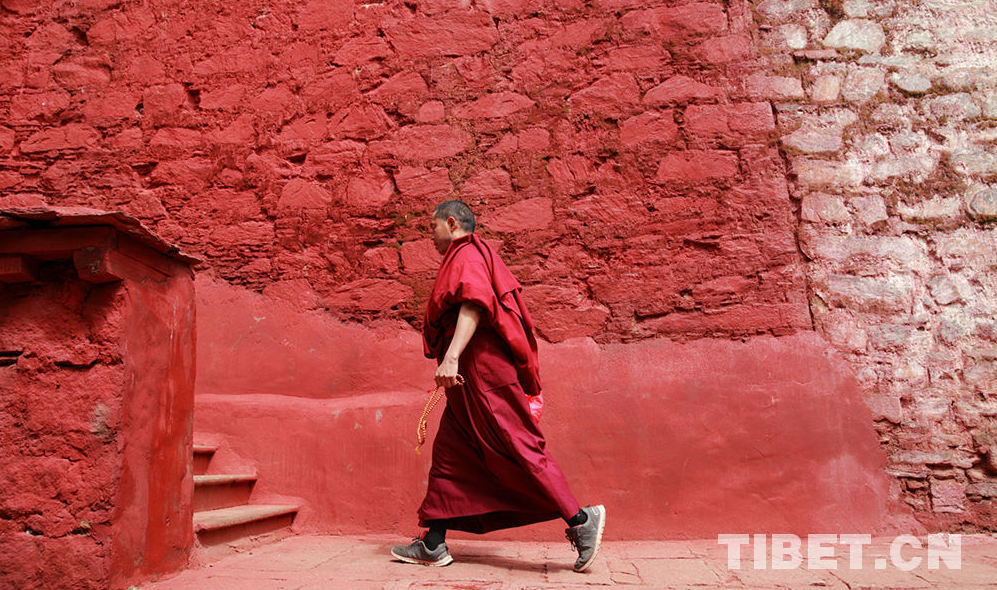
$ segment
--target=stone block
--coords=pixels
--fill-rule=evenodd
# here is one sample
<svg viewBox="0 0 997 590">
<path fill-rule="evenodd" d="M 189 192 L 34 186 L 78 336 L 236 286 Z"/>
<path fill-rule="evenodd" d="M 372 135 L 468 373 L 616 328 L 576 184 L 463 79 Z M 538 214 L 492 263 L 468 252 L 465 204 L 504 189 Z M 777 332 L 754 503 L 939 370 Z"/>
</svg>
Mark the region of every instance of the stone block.
<svg viewBox="0 0 997 590">
<path fill-rule="evenodd" d="M 692 105 L 686 108 L 684 127 L 687 133 L 696 145 L 710 147 L 737 147 L 747 142 L 763 140 L 775 127 L 771 105 L 765 101 L 755 103 L 740 103 L 729 105 Z"/>
<path fill-rule="evenodd" d="M 755 53 L 754 41 L 749 36 L 742 34 L 735 34 L 710 38 L 696 46 L 693 51 L 699 61 L 712 66 L 726 64 L 748 59 Z"/>
<path fill-rule="evenodd" d="M 876 195 L 871 196 L 853 197 L 848 202 L 854 211 L 856 219 L 866 226 L 871 226 L 886 220 L 889 218 L 883 197 Z"/>
<path fill-rule="evenodd" d="M 247 89 L 243 84 L 233 84 L 225 87 L 205 91 L 201 93 L 198 108 L 205 110 L 214 110 L 233 111 L 239 108 L 245 97 Z"/>
<path fill-rule="evenodd" d="M 976 270 L 982 270 L 992 268 L 997 265 L 997 235 L 990 229 L 961 228 L 951 232 L 941 233 L 935 236 L 935 248 L 936 254 L 950 269 L 970 268 Z"/>
<path fill-rule="evenodd" d="M 560 342 L 568 339 L 595 335 L 604 325 L 611 311 L 605 306 L 586 297 L 579 289 L 562 286 L 541 284 L 524 287 L 523 295 L 530 309 L 535 310 L 534 321 L 541 336 L 551 342 Z"/>
<path fill-rule="evenodd" d="M 843 145 L 843 129 L 838 127 L 821 127 L 805 125 L 792 133 L 781 138 L 783 145 L 793 151 L 806 154 L 834 153 L 840 151 Z"/>
<path fill-rule="evenodd" d="M 710 2 L 695 2 L 688 4 L 663 6 L 642 10 L 634 10 L 626 13 L 620 20 L 621 24 L 628 29 L 646 31 L 655 39 L 665 40 L 702 35 L 716 35 L 727 30 L 728 26 L 727 15 L 722 5 Z"/>
<path fill-rule="evenodd" d="M 392 275 L 398 271 L 399 265 L 399 252 L 396 248 L 390 247 L 375 247 L 365 251 L 363 255 L 362 267 L 368 275 L 375 274 L 381 274 Z"/>
<path fill-rule="evenodd" d="M 989 94 L 984 98 L 983 105 L 982 114 L 984 118 L 991 120 L 997 119 L 997 95 L 993 94 Z"/>
<path fill-rule="evenodd" d="M 0 126 L 0 155 L 5 155 L 11 151 L 15 143 L 16 134 L 13 130 L 7 127 Z"/>
<path fill-rule="evenodd" d="M 817 6 L 817 0 L 764 0 L 757 5 L 756 10 L 764 17 L 772 21 L 784 21 L 800 13 L 811 9 Z"/>
<path fill-rule="evenodd" d="M 885 87 L 885 73 L 881 70 L 877 68 L 867 67 L 860 67 L 848 72 L 842 90 L 842 97 L 847 101 L 863 102 L 870 99 L 878 94 Z"/>
<path fill-rule="evenodd" d="M 121 123 L 134 121 L 139 118 L 140 114 L 137 109 L 141 99 L 135 94 L 110 89 L 88 99 L 82 111 L 86 121 L 94 126 L 103 128 L 112 127 Z M 2 153 L 2 147 L 0 147 L 0 153 Z"/>
<path fill-rule="evenodd" d="M 974 359 L 963 369 L 962 376 L 966 384 L 971 387 L 984 392 L 993 391 L 994 384 L 997 383 L 997 361 L 986 359 Z"/>
<path fill-rule="evenodd" d="M 803 25 L 797 24 L 788 24 L 778 27 L 778 32 L 781 36 L 786 46 L 791 49 L 800 50 L 805 48 L 809 42 L 807 29 Z"/>
<path fill-rule="evenodd" d="M 383 206 L 390 201 L 394 193 L 394 185 L 391 178 L 384 169 L 378 166 L 369 165 L 362 168 L 349 178 L 347 185 L 344 203 L 353 211 L 360 214 L 377 216 Z"/>
<path fill-rule="evenodd" d="M 409 125 L 400 128 L 390 135 L 388 139 L 372 142 L 369 148 L 374 155 L 390 155 L 402 160 L 414 162 L 424 162 L 451 157 L 461 153 L 470 146 L 473 140 L 471 134 L 461 129 L 455 129 L 448 125 Z"/>
<path fill-rule="evenodd" d="M 839 99 L 841 92 L 841 77 L 836 75 L 827 74 L 819 77 L 815 80 L 810 90 L 810 96 L 812 101 L 819 103 L 831 103 L 835 102 Z"/>
<path fill-rule="evenodd" d="M 930 487 L 932 506 L 932 511 L 939 513 L 964 513 L 966 497 L 966 484 L 953 480 L 932 480 Z"/>
<path fill-rule="evenodd" d="M 436 167 L 429 169 L 423 167 L 407 166 L 400 166 L 394 174 L 394 181 L 400 193 L 406 198 L 419 199 L 438 199 L 452 192 L 453 186 L 450 180 L 448 169 L 443 167 Z"/>
<path fill-rule="evenodd" d="M 595 58 L 595 65 L 613 71 L 622 71 L 640 75 L 661 72 L 664 63 L 669 60 L 670 56 L 667 51 L 656 45 L 635 45 L 637 46 L 621 47 L 610 49 L 603 58 Z"/>
<path fill-rule="evenodd" d="M 674 119 L 674 114 L 670 111 L 662 112 L 647 112 L 622 121 L 620 125 L 620 142 L 623 147 L 632 148 L 643 146 L 660 148 L 672 145 L 679 138 L 679 128 Z"/>
<path fill-rule="evenodd" d="M 282 189 L 280 198 L 278 202 L 278 210 L 283 214 L 292 214 L 307 209 L 314 209 L 325 211 L 333 199 L 332 194 L 322 185 L 302 179 L 296 178 L 287 182 Z"/>
<path fill-rule="evenodd" d="M 891 82 L 898 88 L 904 92 L 911 95 L 920 95 L 929 91 L 932 86 L 931 78 L 924 74 L 913 72 L 896 72 L 890 76 Z"/>
<path fill-rule="evenodd" d="M 934 198 L 911 205 L 900 203 L 897 207 L 897 212 L 903 220 L 913 223 L 926 224 L 944 226 L 950 226 L 962 218 L 962 200 L 956 196 L 948 198 Z"/>
<path fill-rule="evenodd" d="M 715 150 L 687 150 L 680 152 L 675 152 L 667 155 L 660 160 L 655 182 L 662 184 L 673 182 L 687 182 L 692 183 L 714 181 L 733 177 L 739 175 L 739 159 L 736 152 Z"/>
<path fill-rule="evenodd" d="M 406 272 L 435 272 L 439 267 L 442 259 L 440 255 L 436 250 L 432 241 L 426 238 L 405 242 L 401 246 L 401 259 L 402 265 Z"/>
<path fill-rule="evenodd" d="M 498 32 L 491 17 L 485 12 L 460 10 L 431 16 L 417 15 L 406 19 L 393 21 L 388 20 L 384 28 L 386 36 L 400 57 L 407 60 L 415 60 L 440 56 L 453 56 L 472 55 L 490 48 L 498 41 Z"/>
<path fill-rule="evenodd" d="M 10 96 L 9 109 L 9 123 L 29 121 L 37 118 L 52 119 L 70 106 L 70 94 L 60 89 L 54 89 L 41 92 L 27 92 Z"/>
<path fill-rule="evenodd" d="M 88 125 L 77 123 L 71 123 L 64 126 L 43 129 L 32 134 L 20 144 L 20 150 L 24 153 L 30 154 L 68 150 L 76 150 L 95 146 L 102 136 L 98 131 Z"/>
<path fill-rule="evenodd" d="M 393 75 L 364 96 L 389 108 L 403 108 L 407 105 L 416 106 L 428 95 L 429 89 L 424 78 L 414 71 L 403 71 Z M 348 97 L 353 91 L 343 83 L 339 93 L 344 98 Z"/>
<path fill-rule="evenodd" d="M 640 102 L 640 89 L 632 75 L 625 73 L 615 73 L 597 81 L 590 86 L 571 95 L 567 101 L 572 111 L 594 117 L 601 117 L 613 119 L 623 117 L 630 113 L 634 106 Z"/>
<path fill-rule="evenodd" d="M 538 198 L 527 199 L 498 209 L 492 212 L 482 215 L 482 226 L 496 232 L 515 232 L 544 229 L 552 223 L 554 218 L 552 200 L 545 197 L 536 197 Z"/>
<path fill-rule="evenodd" d="M 936 120 L 942 122 L 956 122 L 979 118 L 982 114 L 981 108 L 969 93 L 957 93 L 924 100 L 923 104 L 926 114 Z"/>
<path fill-rule="evenodd" d="M 966 301 L 973 296 L 973 290 L 970 284 L 963 276 L 956 274 L 949 275 L 940 275 L 932 278 L 927 285 L 932 297 L 939 305 L 947 305 Z"/>
<path fill-rule="evenodd" d="M 829 224 L 844 223 L 850 221 L 851 217 L 842 197 L 817 193 L 808 195 L 803 198 L 801 206 L 801 218 L 806 221 L 817 223 L 825 223 Z"/>
<path fill-rule="evenodd" d="M 328 135 L 335 140 L 347 138 L 367 141 L 383 137 L 397 127 L 395 122 L 387 115 L 382 107 L 375 104 L 356 103 L 345 107 L 334 114 L 328 121 Z"/>
<path fill-rule="evenodd" d="M 95 89 L 103 88 L 110 83 L 111 78 L 109 66 L 102 64 L 93 64 L 66 62 L 61 62 L 51 67 L 52 75 L 63 88 L 75 92 L 91 92 Z"/>
<path fill-rule="evenodd" d="M 842 50 L 853 50 L 865 52 L 877 52 L 885 43 L 886 37 L 881 25 L 875 21 L 862 19 L 850 19 L 838 22 L 827 35 L 822 42 L 826 47 Z"/>
<path fill-rule="evenodd" d="M 427 102 L 420 106 L 415 116 L 417 122 L 425 124 L 435 124 L 444 122 L 446 113 L 444 104 L 440 101 L 433 100 Z"/>
<path fill-rule="evenodd" d="M 909 275 L 893 274 L 883 277 L 866 277 L 835 274 L 830 274 L 821 284 L 815 285 L 830 305 L 842 307 L 860 312 L 881 313 L 909 313 L 913 307 L 914 281 Z"/>
<path fill-rule="evenodd" d="M 461 194 L 483 201 L 495 200 L 502 201 L 509 199 L 513 194 L 512 180 L 510 175 L 504 168 L 493 168 L 479 171 L 465 181 L 461 189 Z"/>
<path fill-rule="evenodd" d="M 643 98 L 643 103 L 654 107 L 672 104 L 682 104 L 694 100 L 710 100 L 715 99 L 723 94 L 722 89 L 701 83 L 687 76 L 679 75 L 670 78 L 647 91 Z"/>
<path fill-rule="evenodd" d="M 142 94 L 143 119 L 153 126 L 174 123 L 182 110 L 189 106 L 189 97 L 184 86 L 175 83 L 166 85 L 154 86 L 146 89 Z"/>
<path fill-rule="evenodd" d="M 903 414 L 900 398 L 896 396 L 880 395 L 871 395 L 866 398 L 866 402 L 872 412 L 873 420 L 886 420 L 894 424 L 898 424 L 902 422 Z"/>
<path fill-rule="evenodd" d="M 861 163 L 849 161 L 841 162 L 812 159 L 800 156 L 792 159 L 792 167 L 799 184 L 803 186 L 816 188 L 829 186 L 838 188 L 857 187 L 861 185 L 865 177 L 865 170 Z"/>
<path fill-rule="evenodd" d="M 365 312 L 382 312 L 402 304 L 414 295 L 412 288 L 395 280 L 367 278 L 351 282 L 341 286 L 328 296 L 327 303 L 332 307 Z"/>
<path fill-rule="evenodd" d="M 972 483 L 966 486 L 966 495 L 974 499 L 988 499 L 997 498 L 997 483 L 993 482 L 979 482 L 977 483 Z"/>
<path fill-rule="evenodd" d="M 966 211 L 970 218 L 979 221 L 992 221 L 997 219 L 997 186 L 993 186 L 977 184 L 970 187 L 964 194 L 963 199 Z"/>
<path fill-rule="evenodd" d="M 780 76 L 772 76 L 761 73 L 749 75 L 745 83 L 745 89 L 750 96 L 757 98 L 769 100 L 797 100 L 806 98 L 800 78 Z"/>
<path fill-rule="evenodd" d="M 529 109 L 535 105 L 534 101 L 521 94 L 506 91 L 489 94 L 472 102 L 458 105 L 453 109 L 454 116 L 458 118 L 472 119 L 481 118 L 504 118 L 519 112 Z"/>
<path fill-rule="evenodd" d="M 975 147 L 962 147 L 954 149 L 950 152 L 950 162 L 954 170 L 966 175 L 980 175 L 997 174 L 997 154 Z"/>
</svg>

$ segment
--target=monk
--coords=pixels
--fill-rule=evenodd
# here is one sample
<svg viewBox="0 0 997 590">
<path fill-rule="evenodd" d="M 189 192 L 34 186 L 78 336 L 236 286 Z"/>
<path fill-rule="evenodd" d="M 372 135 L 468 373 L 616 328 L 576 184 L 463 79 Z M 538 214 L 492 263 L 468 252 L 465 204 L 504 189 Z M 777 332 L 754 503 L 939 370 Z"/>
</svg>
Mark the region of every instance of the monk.
<svg viewBox="0 0 997 590">
<path fill-rule="evenodd" d="M 475 216 L 465 203 L 455 200 L 442 203 L 435 209 L 431 222 L 432 240 L 443 257 L 427 306 L 423 331 L 425 355 L 438 363 L 434 382 L 445 388 L 446 405 L 433 446 L 427 493 L 419 510 L 419 526 L 429 529 L 410 544 L 393 547 L 392 555 L 403 562 L 442 567 L 454 561 L 444 540 L 448 529 L 480 533 L 561 518 L 567 523 L 566 536 L 579 554 L 573 569 L 580 572 L 588 568 L 598 554 L 607 514 L 602 505 L 581 508 L 569 487 L 561 470 L 550 454 L 529 403 L 541 394 L 537 349 L 532 320 L 521 297 L 521 286 L 498 256 L 475 233 Z"/>
</svg>

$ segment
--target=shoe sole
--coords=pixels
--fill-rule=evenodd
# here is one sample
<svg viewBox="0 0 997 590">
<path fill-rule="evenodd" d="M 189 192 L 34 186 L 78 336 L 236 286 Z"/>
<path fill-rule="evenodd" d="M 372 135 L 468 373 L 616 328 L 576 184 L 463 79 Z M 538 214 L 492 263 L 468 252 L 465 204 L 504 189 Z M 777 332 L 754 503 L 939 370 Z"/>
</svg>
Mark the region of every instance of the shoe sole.
<svg viewBox="0 0 997 590">
<path fill-rule="evenodd" d="M 595 546 L 593 552 L 588 561 L 587 561 L 579 567 L 574 568 L 574 572 L 581 572 L 587 569 L 595 559 L 599 551 L 606 521 L 606 511 L 603 505 L 598 505 L 595 507 L 600 517 L 597 532 L 597 536 Z"/>
<path fill-rule="evenodd" d="M 421 565 L 431 567 L 443 567 L 449 565 L 454 561 L 450 554 L 445 555 L 442 559 L 435 561 L 429 561 L 421 560 L 396 553 L 393 548 L 391 551 L 392 556 L 401 561 L 407 563 Z"/>
</svg>

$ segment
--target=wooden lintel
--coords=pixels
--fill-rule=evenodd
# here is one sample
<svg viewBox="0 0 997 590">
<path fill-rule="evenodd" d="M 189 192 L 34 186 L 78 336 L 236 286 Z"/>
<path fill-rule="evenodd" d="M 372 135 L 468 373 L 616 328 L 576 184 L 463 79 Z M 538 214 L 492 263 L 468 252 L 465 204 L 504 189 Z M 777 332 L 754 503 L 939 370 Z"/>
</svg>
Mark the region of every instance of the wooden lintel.
<svg viewBox="0 0 997 590">
<path fill-rule="evenodd" d="M 95 246 L 107 244 L 117 232 L 112 227 L 69 227 L 65 228 L 31 229 L 12 230 L 0 232 L 0 255 L 8 254 L 25 255 L 41 260 L 52 260 L 71 259 L 74 252 L 88 246 Z"/>
<path fill-rule="evenodd" d="M 105 283 L 124 280 L 139 281 L 150 279 L 158 281 L 164 279 L 167 274 L 134 259 L 109 246 L 87 246 L 74 252 L 73 257 L 74 263 L 80 278 L 85 281 L 95 283 Z"/>
<path fill-rule="evenodd" d="M 30 256 L 14 254 L 0 254 L 0 282 L 7 283 L 18 283 L 31 282 L 37 280 L 37 270 L 38 264 L 36 259 Z"/>
</svg>

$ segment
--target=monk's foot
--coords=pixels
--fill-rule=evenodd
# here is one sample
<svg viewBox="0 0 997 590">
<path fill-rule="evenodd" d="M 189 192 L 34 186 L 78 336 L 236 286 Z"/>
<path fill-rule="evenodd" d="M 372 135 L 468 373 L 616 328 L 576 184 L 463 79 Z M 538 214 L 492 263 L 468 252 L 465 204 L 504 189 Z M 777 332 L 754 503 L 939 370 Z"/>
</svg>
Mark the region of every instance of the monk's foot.
<svg viewBox="0 0 997 590">
<path fill-rule="evenodd" d="M 435 567 L 446 566 L 454 561 L 445 542 L 440 543 L 435 550 L 429 550 L 421 538 L 417 538 L 409 545 L 397 545 L 392 548 L 391 553 L 394 557 L 403 562 Z"/>
<path fill-rule="evenodd" d="M 574 566 L 574 571 L 579 572 L 584 571 L 595 559 L 600 547 L 606 520 L 606 509 L 601 505 L 590 507 L 585 507 L 581 510 L 588 516 L 585 523 L 566 529 L 566 537 L 579 554 Z"/>
</svg>

